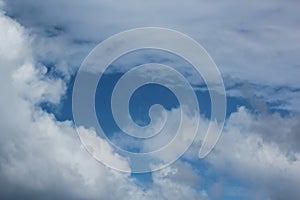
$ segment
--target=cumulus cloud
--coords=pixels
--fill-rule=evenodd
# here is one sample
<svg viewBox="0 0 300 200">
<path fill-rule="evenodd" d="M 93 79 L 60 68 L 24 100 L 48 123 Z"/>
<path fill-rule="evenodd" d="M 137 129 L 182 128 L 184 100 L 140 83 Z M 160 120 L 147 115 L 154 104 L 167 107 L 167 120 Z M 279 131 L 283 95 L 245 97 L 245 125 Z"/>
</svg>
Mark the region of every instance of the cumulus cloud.
<svg viewBox="0 0 300 200">
<path fill-rule="evenodd" d="M 28 43 L 29 39 L 26 31 L 19 24 L 7 17 L 1 14 L 0 20 L 1 24 L 1 34 L 6 37 L 1 37 L 1 91 L 2 95 L 1 102 L 1 149 L 0 153 L 1 165 L 0 169 L 1 183 L 1 197 L 6 199 L 19 197 L 32 199 L 51 198 L 66 196 L 76 199 L 92 199 L 100 196 L 115 199 L 106 184 L 99 184 L 100 182 L 115 183 L 111 189 L 115 189 L 118 183 L 121 189 L 128 186 L 135 188 L 130 182 L 126 175 L 116 174 L 97 163 L 87 155 L 87 153 L 80 147 L 80 143 L 70 122 L 57 122 L 52 115 L 42 111 L 34 105 L 36 102 L 43 101 L 45 96 L 49 100 L 58 101 L 60 96 L 64 91 L 60 80 L 43 80 L 43 72 L 41 75 L 38 70 L 34 68 Z"/>
<path fill-rule="evenodd" d="M 97 136 L 96 131 L 91 129 L 89 131 L 85 128 L 81 126 L 82 127 L 78 127 L 78 132 L 81 139 L 87 149 L 91 154 L 93 157 L 100 161 L 104 160 L 108 160 L 109 163 L 115 163 L 115 165 L 127 172 L 131 172 L 130 166 L 128 165 L 128 161 L 123 157 L 115 153 L 113 153 L 113 150 L 109 143 L 103 139 Z"/>
<path fill-rule="evenodd" d="M 234 84 L 245 81 L 259 85 L 252 92 L 262 97 L 262 101 L 288 101 L 277 107 L 293 111 L 298 110 L 299 82 L 298 78 L 299 70 L 297 53 L 300 47 L 298 1 L 246 2 L 229 1 L 225 3 L 200 2 L 192 0 L 182 3 L 175 3 L 167 1 L 158 3 L 130 1 L 133 3 L 130 12 L 119 2 L 89 0 L 84 2 L 54 1 L 49 2 L 28 0 L 10 0 L 0 4 L 12 18 L 0 13 L 0 20 L 0 128 L 0 196 L 5 199 L 53 199 L 57 198 L 84 199 L 168 199 L 171 195 L 172 199 L 208 199 L 211 193 L 212 198 L 219 198 L 230 185 L 230 180 L 217 180 L 208 192 L 201 188 L 203 183 L 196 166 L 180 161 L 161 171 L 153 173 L 151 186 L 146 189 L 140 188 L 129 175 L 112 171 L 94 160 L 81 146 L 72 122 L 68 121 L 58 122 L 53 115 L 42 110 L 37 104 L 44 102 L 59 104 L 67 88 L 66 82 L 75 72 L 84 56 L 94 45 L 112 34 L 122 30 L 139 26 L 162 26 L 179 30 L 191 35 L 204 45 L 219 66 L 224 76 Z M 253 199 L 296 199 L 300 196 L 298 188 L 300 178 L 299 129 L 299 118 L 296 114 L 286 117 L 266 112 L 260 115 L 254 114 L 244 108 L 241 108 L 230 116 L 222 136 L 214 151 L 205 160 L 214 171 L 205 172 L 232 178 L 240 182 L 239 188 L 231 187 L 232 191 Z M 115 154 L 104 141 L 100 140 L 104 153 L 121 165 L 128 167 L 127 160 Z M 183 158 L 189 161 L 197 159 L 201 138 L 196 138 L 196 142 Z M 63 78 L 55 78 L 47 76 L 50 65 L 63 74 Z M 200 124 L 200 132 L 205 132 L 208 122 L 206 118 Z M 233 96 L 243 96 L 240 90 L 231 90 Z M 147 143 L 143 148 L 150 149 L 154 147 Z M 161 138 L 164 143 L 169 138 Z M 26 29 L 13 19 L 18 20 Z M 189 10 L 188 14 L 182 10 Z"/>
<path fill-rule="evenodd" d="M 213 153 L 209 155 L 207 159 L 218 172 L 227 174 L 241 181 L 247 186 L 245 190 L 255 191 L 254 196 L 252 192 L 248 192 L 250 196 L 260 199 L 264 198 L 275 199 L 297 199 L 300 195 L 297 185 L 299 185 L 300 175 L 299 171 L 300 167 L 300 154 L 298 146 L 292 146 L 294 138 L 299 136 L 299 132 L 293 128 L 299 122 L 297 118 L 285 119 L 276 114 L 272 116 L 254 116 L 248 112 L 245 108 L 241 107 L 237 112 L 231 115 L 225 127 L 225 130 L 219 141 Z M 292 147 L 293 153 L 287 153 Z M 297 144 L 300 145 L 298 140 Z"/>
<path fill-rule="evenodd" d="M 37 69 L 30 63 L 26 63 L 23 65 L 13 73 L 12 77 L 14 81 L 14 85 L 19 92 L 19 94 L 26 98 L 30 99 L 31 101 L 36 103 L 45 102 L 50 102 L 56 104 L 60 103 L 60 99 L 65 92 L 66 88 L 65 82 L 60 79 L 54 80 L 46 77 L 45 74 L 47 72 L 47 68 L 43 66 Z"/>
<path fill-rule="evenodd" d="M 198 178 L 198 174 L 194 173 L 190 166 L 178 162 L 177 164 L 157 172 L 153 176 L 153 180 L 155 184 L 155 189 L 160 191 L 161 196 L 155 198 L 164 199 L 170 199 L 170 197 L 173 199 L 182 199 L 183 196 L 188 199 L 209 199 L 207 194 L 205 190 L 197 190 L 190 185 L 195 184 L 199 185 Z"/>
<path fill-rule="evenodd" d="M 53 115 L 42 110 L 36 103 L 47 101 L 57 104 L 65 91 L 65 85 L 61 79 L 52 79 L 45 76 L 46 69 L 35 62 L 32 56 L 30 37 L 25 29 L 16 22 L 1 13 L 0 19 L 1 35 L 1 52 L 0 56 L 1 74 L 1 107 L 0 123 L 1 127 L 0 142 L 0 197 L 6 199 L 53 199 L 57 198 L 76 199 L 140 199 L 167 198 L 166 195 L 176 192 L 179 199 L 187 198 L 192 199 L 206 199 L 205 191 L 199 193 L 191 187 L 179 182 L 166 186 L 166 190 L 160 187 L 165 180 L 165 176 L 157 175 L 153 184 L 153 188 L 145 191 L 135 184 L 133 179 L 129 178 L 129 174 L 116 172 L 95 161 L 82 147 L 71 121 L 58 122 Z M 100 152 L 121 164 L 127 165 L 126 160 L 114 154 L 105 141 L 100 141 L 102 148 Z M 90 133 L 91 130 L 84 130 Z"/>
</svg>

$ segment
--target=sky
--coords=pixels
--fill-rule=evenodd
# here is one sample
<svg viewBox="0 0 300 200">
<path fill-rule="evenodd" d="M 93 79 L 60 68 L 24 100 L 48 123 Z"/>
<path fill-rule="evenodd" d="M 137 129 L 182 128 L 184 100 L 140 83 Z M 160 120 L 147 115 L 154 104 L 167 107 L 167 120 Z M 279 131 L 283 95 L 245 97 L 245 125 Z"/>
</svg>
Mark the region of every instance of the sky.
<svg viewBox="0 0 300 200">
<path fill-rule="evenodd" d="M 74 200 L 113 199 L 195 199 L 199 200 L 256 199 L 299 199 L 300 169 L 300 79 L 300 25 L 299 0 L 239 1 L 235 0 L 217 1 L 192 0 L 180 1 L 147 1 L 129 0 L 119 1 L 97 0 L 54 0 L 50 1 L 34 0 L 0 0 L 0 199 L 70 199 Z M 227 110 L 223 131 L 214 149 L 204 159 L 199 159 L 198 154 L 213 111 L 208 87 L 202 77 L 196 74 L 192 65 L 181 57 L 161 50 L 147 49 L 130 52 L 120 57 L 110 64 L 96 86 L 95 105 L 96 117 L 107 137 L 100 137 L 97 128 L 89 125 L 90 119 L 84 115 L 84 107 L 82 117 L 86 126 L 76 127 L 72 109 L 72 99 L 74 84 L 80 67 L 84 60 L 97 45 L 113 35 L 130 29 L 142 27 L 159 27 L 171 29 L 184 33 L 202 45 L 209 54 L 220 71 L 226 91 Z M 146 63 L 159 63 L 173 67 L 190 83 L 199 105 L 199 122 L 197 136 L 185 153 L 177 160 L 162 169 L 146 173 L 135 173 L 130 160 L 125 156 L 117 153 L 111 143 L 123 149 L 137 153 L 153 151 L 166 145 L 176 132 L 180 111 L 184 107 L 169 88 L 156 84 L 144 85 L 133 92 L 128 107 L 133 122 L 141 126 L 149 125 L 153 122 L 155 126 L 167 116 L 168 122 L 159 136 L 146 139 L 133 139 L 124 133 L 115 118 L 111 106 L 112 94 L 118 81 L 134 67 Z M 77 134 L 78 129 L 88 136 L 86 142 L 93 142 L 101 148 L 94 151 L 128 172 L 121 172 L 105 165 L 91 156 Z M 180 119 L 184 122 L 181 128 L 182 143 L 191 142 L 186 137 L 194 131 L 195 115 L 184 112 Z M 154 160 L 166 160 L 179 154 L 176 144 L 170 151 L 155 155 Z M 155 104 L 161 104 L 165 109 L 163 113 L 151 108 Z M 167 80 L 168 74 L 158 71 L 161 80 Z"/>
</svg>

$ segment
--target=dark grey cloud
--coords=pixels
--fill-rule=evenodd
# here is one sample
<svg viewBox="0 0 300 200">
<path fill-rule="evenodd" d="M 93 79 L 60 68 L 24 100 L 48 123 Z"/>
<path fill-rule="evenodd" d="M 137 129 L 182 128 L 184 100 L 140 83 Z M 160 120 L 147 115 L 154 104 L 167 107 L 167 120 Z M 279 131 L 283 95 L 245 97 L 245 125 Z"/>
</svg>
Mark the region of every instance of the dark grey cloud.
<svg viewBox="0 0 300 200">
<path fill-rule="evenodd" d="M 230 174 L 231 180 L 238 180 L 245 191 L 245 197 L 252 199 L 297 199 L 300 195 L 298 188 L 300 178 L 300 174 L 299 170 L 300 166 L 299 142 L 299 131 L 295 131 L 295 127 L 299 127 L 299 118 L 296 116 L 289 119 L 283 118 L 277 114 L 271 115 L 252 115 L 249 111 L 244 108 L 240 108 L 237 112 L 232 114 L 227 122 L 224 132 L 220 139 L 218 144 L 213 152 L 208 156 L 207 160 L 217 172 L 224 176 Z M 227 181 L 224 186 L 229 185 Z"/>
<path fill-rule="evenodd" d="M 262 137 L 265 142 L 276 143 L 282 151 L 286 152 L 286 154 L 291 156 L 291 162 L 294 158 L 293 155 L 300 152 L 300 116 L 295 116 L 291 117 L 283 118 L 278 114 L 274 114 L 272 115 L 265 115 L 257 117 L 256 121 L 252 127 L 254 133 L 260 133 Z"/>
</svg>

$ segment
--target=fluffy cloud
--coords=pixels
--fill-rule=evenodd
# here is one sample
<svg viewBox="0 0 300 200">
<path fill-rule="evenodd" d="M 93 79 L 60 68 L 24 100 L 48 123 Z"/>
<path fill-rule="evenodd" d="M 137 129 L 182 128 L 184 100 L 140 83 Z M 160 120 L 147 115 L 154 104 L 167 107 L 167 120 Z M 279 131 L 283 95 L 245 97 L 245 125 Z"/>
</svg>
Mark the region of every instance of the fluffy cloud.
<svg viewBox="0 0 300 200">
<path fill-rule="evenodd" d="M 199 186 L 200 182 L 198 176 L 189 165 L 180 162 L 176 162 L 172 167 L 169 167 L 157 172 L 153 176 L 153 181 L 155 184 L 154 190 L 158 190 L 160 195 L 155 198 L 162 199 L 170 199 L 170 197 L 173 199 L 182 199 L 182 195 L 184 194 L 184 197 L 188 199 L 209 199 L 206 191 L 202 190 L 197 190 L 190 186 Z"/>
<path fill-rule="evenodd" d="M 30 52 L 28 35 L 26 35 L 26 31 L 17 23 L 9 18 L 1 14 L 0 20 L 1 26 L 1 63 L 1 110 L 1 149 L 0 153 L 1 165 L 0 169 L 1 183 L 1 198 L 16 198 L 23 196 L 22 198 L 36 199 L 43 198 L 53 198 L 56 196 L 67 196 L 78 199 L 92 199 L 100 196 L 114 199 L 118 196 L 113 197 L 113 193 L 108 190 L 117 188 L 135 188 L 130 182 L 126 175 L 116 174 L 97 163 L 82 149 L 70 122 L 57 122 L 52 115 L 44 112 L 34 105 L 36 102 L 43 101 L 45 96 L 49 100 L 55 102 L 59 101 L 59 97 L 64 91 L 60 80 L 54 80 L 42 79 L 43 75 L 38 69 L 34 68 Z M 106 182 L 115 187 L 108 187 L 104 184 L 99 184 L 99 182 Z"/>
<path fill-rule="evenodd" d="M 298 141 L 299 133 L 295 127 L 299 126 L 299 121 L 297 117 L 293 117 L 290 119 L 284 119 L 277 114 L 265 116 L 256 116 L 249 113 L 245 108 L 241 107 L 236 113 L 232 114 L 227 122 L 224 132 L 219 141 L 213 153 L 209 155 L 207 159 L 211 164 L 220 174 L 224 173 L 240 181 L 245 185 L 250 197 L 258 199 L 266 198 L 271 199 L 297 199 L 300 195 L 299 191 L 297 186 L 300 184 L 300 162 L 299 139 Z M 255 191 L 255 196 L 251 191 Z M 297 145 L 292 144 L 297 143 Z"/>
<path fill-rule="evenodd" d="M 126 159 L 115 153 L 113 153 L 113 150 L 109 143 L 103 139 L 97 136 L 95 130 L 88 130 L 85 128 L 81 126 L 82 127 L 78 127 L 78 131 L 80 138 L 82 142 L 93 157 L 100 161 L 104 160 L 108 160 L 108 163 L 113 163 L 121 169 L 123 169 L 127 172 L 131 172 L 131 170 Z"/>
<path fill-rule="evenodd" d="M 1 35 L 0 58 L 1 82 L 0 86 L 1 96 L 1 107 L 0 122 L 1 127 L 0 142 L 0 197 L 6 199 L 52 199 L 56 198 L 79 199 L 145 199 L 160 198 L 176 192 L 179 199 L 185 198 L 194 199 L 206 199 L 205 191 L 199 193 L 192 187 L 178 181 L 162 188 L 163 183 L 168 180 L 162 175 L 156 175 L 152 188 L 145 191 L 134 183 L 134 179 L 129 178 L 129 174 L 116 172 L 95 161 L 82 147 L 71 121 L 58 122 L 53 115 L 41 110 L 37 103 L 48 101 L 57 104 L 65 91 L 64 82 L 60 79 L 51 79 L 46 76 L 44 67 L 34 62 L 31 49 L 30 37 L 25 29 L 16 22 L 1 13 L 0 19 Z M 126 160 L 114 154 L 104 141 L 100 141 L 103 148 L 101 152 L 117 162 L 126 165 Z"/>
<path fill-rule="evenodd" d="M 112 34 L 122 30 L 139 26 L 163 26 L 176 29 L 189 34 L 205 45 L 228 80 L 232 80 L 233 84 L 245 81 L 258 84 L 253 93 L 262 96 L 264 101 L 289 99 L 281 108 L 293 111 L 298 109 L 299 83 L 298 76 L 299 72 L 298 61 L 299 39 L 298 2 L 294 1 L 250 2 L 246 3 L 234 1 L 216 4 L 211 2 L 201 3 L 191 0 L 183 3 L 130 1 L 134 4 L 129 12 L 122 3 L 107 1 L 90 1 L 71 3 L 67 1 L 53 1 L 49 2 L 28 0 L 11 0 L 4 3 L 7 13 L 30 29 L 24 29 L 19 23 L 0 13 L 0 111 L 0 196 L 5 199 L 52 199 L 59 198 L 82 199 L 154 199 L 167 199 L 171 197 L 181 199 L 208 199 L 209 194 L 217 198 L 229 187 L 231 179 L 240 182 L 240 188 L 231 188 L 233 195 L 240 193 L 249 198 L 266 199 L 296 199 L 300 196 L 298 188 L 300 178 L 299 131 L 299 117 L 291 115 L 287 118 L 266 112 L 261 115 L 254 115 L 242 108 L 230 116 L 222 136 L 215 150 L 205 160 L 214 171 L 204 172 L 232 178 L 216 181 L 209 193 L 201 189 L 202 180 L 195 167 L 180 161 L 168 168 L 153 174 L 151 186 L 145 190 L 136 185 L 134 180 L 127 175 L 110 170 L 94 160 L 82 147 L 71 121 L 58 122 L 52 114 L 42 111 L 38 104 L 47 101 L 55 104 L 59 103 L 66 90 L 66 84 L 63 79 L 46 76 L 48 72 L 43 64 L 52 65 L 68 79 L 75 71 L 82 59 L 93 45 Z M 127 166 L 126 160 L 114 154 L 104 141 L 100 141 L 106 154 L 121 164 Z M 197 138 L 196 143 L 186 155 L 184 159 L 196 159 L 201 138 Z M 199 128 L 203 131 L 208 127 L 205 118 Z M 241 90 L 234 90 L 232 96 L 243 96 Z M 267 89 L 260 85 L 271 85 Z M 182 10 L 189 10 L 188 14 Z M 39 64 L 36 60 L 44 62 Z"/>
</svg>

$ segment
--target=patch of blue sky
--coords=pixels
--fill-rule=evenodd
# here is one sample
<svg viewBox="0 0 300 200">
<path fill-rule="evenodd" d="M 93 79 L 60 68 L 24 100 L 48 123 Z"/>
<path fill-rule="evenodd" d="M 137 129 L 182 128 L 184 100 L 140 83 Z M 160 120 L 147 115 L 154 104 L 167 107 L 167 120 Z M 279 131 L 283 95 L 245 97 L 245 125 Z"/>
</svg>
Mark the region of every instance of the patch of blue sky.
<svg viewBox="0 0 300 200">
<path fill-rule="evenodd" d="M 194 87 L 198 99 L 201 115 L 207 118 L 210 118 L 210 97 L 203 79 L 196 72 L 190 64 L 182 58 L 166 51 L 151 49 L 145 49 L 141 50 L 135 51 L 126 54 L 120 57 L 112 63 L 104 74 L 99 82 L 96 94 L 96 106 L 97 114 L 101 113 L 105 116 L 101 120 L 101 125 L 110 132 L 115 132 L 116 128 L 111 112 L 110 99 L 114 86 L 121 76 L 127 71 L 136 66 L 147 63 L 159 63 L 168 65 L 173 67 L 189 80 Z M 176 99 L 166 88 L 152 85 L 143 87 L 136 91 L 131 99 L 130 110 L 132 117 L 137 123 L 146 124 L 149 122 L 148 109 L 153 103 L 160 103 L 168 110 L 178 106 L 176 103 Z M 254 97 L 253 98 L 228 95 L 227 98 L 227 112 L 226 116 L 229 117 L 231 113 L 236 111 L 238 107 L 243 106 L 255 112 L 260 112 L 261 108 L 256 105 L 260 104 L 267 108 L 268 112 L 277 112 L 283 115 L 287 115 L 290 113 L 286 110 L 278 108 L 282 102 L 264 102 Z M 69 81 L 67 92 L 60 105 L 52 105 L 46 102 L 41 104 L 42 108 L 50 112 L 54 112 L 59 121 L 67 119 L 72 120 L 71 100 L 72 96 L 72 88 L 75 76 L 72 76 Z M 54 78 L 59 77 L 63 77 L 63 74 L 57 71 L 53 70 L 54 63 L 44 63 L 48 70 L 47 75 Z M 236 84 L 227 88 L 231 90 L 235 89 L 239 90 L 241 88 L 244 90 L 242 82 L 241 84 L 236 83 Z"/>
</svg>

